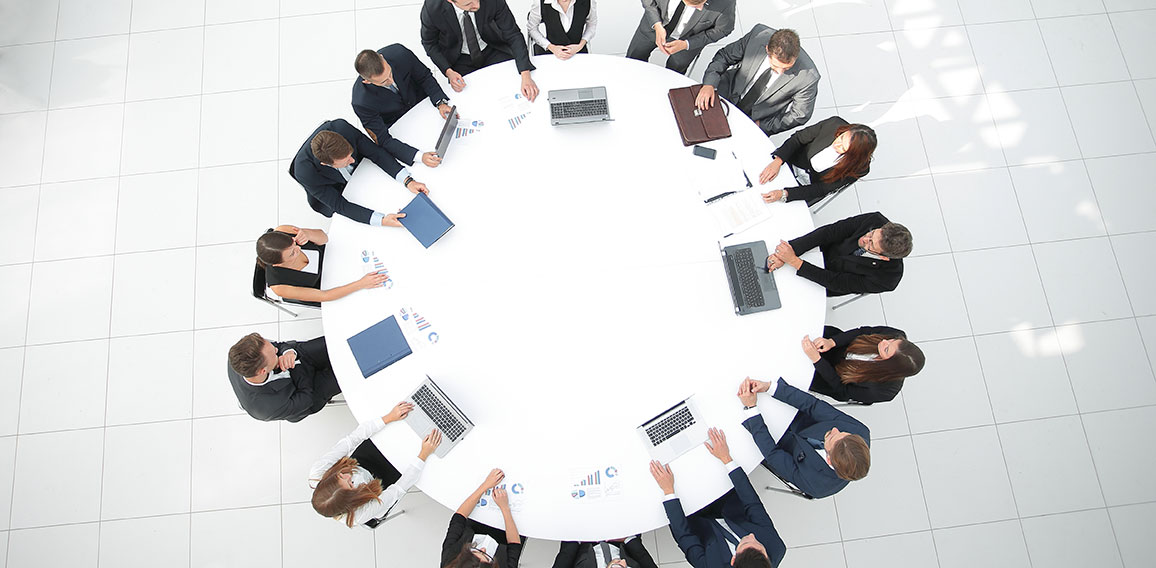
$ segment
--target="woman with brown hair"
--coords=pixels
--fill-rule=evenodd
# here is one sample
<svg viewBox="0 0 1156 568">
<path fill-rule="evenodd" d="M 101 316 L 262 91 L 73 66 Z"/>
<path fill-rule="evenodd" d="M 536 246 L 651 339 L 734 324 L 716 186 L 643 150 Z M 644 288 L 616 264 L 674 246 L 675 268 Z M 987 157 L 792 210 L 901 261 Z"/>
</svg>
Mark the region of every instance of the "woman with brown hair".
<svg viewBox="0 0 1156 568">
<path fill-rule="evenodd" d="M 449 568 L 517 568 L 525 539 L 518 534 L 504 486 L 498 486 L 504 478 L 504 473 L 499 469 L 493 469 L 478 488 L 466 498 L 451 518 L 441 550 L 441 567 Z M 504 532 L 468 518 L 481 499 L 491 490 L 493 500 L 503 515 Z"/>
<path fill-rule="evenodd" d="M 343 521 L 349 527 L 360 525 L 373 528 L 416 482 L 429 455 L 433 453 L 441 441 L 441 434 L 435 428 L 422 442 L 417 461 L 406 466 L 404 472 L 399 472 L 378 450 L 370 438 L 389 423 L 404 419 L 413 408 L 412 404 L 403 401 L 383 417 L 363 423 L 349 435 L 341 440 L 312 465 L 308 482 L 313 490 L 312 505 L 319 514 Z"/>
<path fill-rule="evenodd" d="M 321 278 L 326 244 L 328 240 L 327 234 L 319 229 L 305 229 L 287 225 L 283 225 L 267 231 L 256 241 L 257 267 L 265 271 L 265 283 L 273 293 L 285 300 L 305 305 L 320 306 L 321 302 L 339 299 L 358 290 L 380 287 L 388 280 L 388 275 L 380 272 L 371 272 L 348 284 L 325 290 L 321 290 Z"/>
<path fill-rule="evenodd" d="M 765 202 L 806 200 L 810 204 L 841 189 L 867 175 L 871 159 L 877 144 L 877 138 L 873 129 L 863 124 L 851 124 L 836 115 L 796 132 L 773 153 L 773 161 L 760 173 L 759 184 L 764 184 L 776 178 L 782 165 L 788 163 L 799 180 L 800 186 L 781 190 L 774 190 L 762 195 Z"/>
<path fill-rule="evenodd" d="M 886 326 L 862 327 L 845 332 L 827 325 L 824 329 L 825 337 L 812 340 L 807 335 L 801 344 L 805 353 L 813 363 L 815 371 L 809 390 L 843 401 L 853 401 L 864 404 L 889 401 L 899 393 L 905 378 L 917 374 L 924 367 L 925 357 L 919 347 L 907 339 L 903 331 Z"/>
</svg>

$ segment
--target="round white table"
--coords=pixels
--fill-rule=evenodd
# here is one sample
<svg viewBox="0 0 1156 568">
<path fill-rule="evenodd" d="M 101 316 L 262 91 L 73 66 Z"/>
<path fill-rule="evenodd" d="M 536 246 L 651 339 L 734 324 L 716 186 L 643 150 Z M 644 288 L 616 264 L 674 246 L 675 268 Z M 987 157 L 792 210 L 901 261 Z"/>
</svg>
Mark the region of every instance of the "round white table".
<svg viewBox="0 0 1156 568">
<path fill-rule="evenodd" d="M 702 199 L 732 188 L 740 163 L 759 191 L 785 186 L 789 174 L 761 187 L 756 179 L 774 147 L 746 116 L 731 110 L 732 138 L 705 144 L 718 150 L 718 161 L 696 157 L 681 144 L 666 92 L 693 82 L 660 67 L 618 57 L 582 55 L 565 62 L 550 56 L 536 57 L 534 79 L 543 91 L 516 129 L 507 121 L 519 83 L 512 61 L 467 75 L 467 89 L 453 95 L 464 125 L 481 119 L 481 131 L 454 141 L 439 169 L 411 168 L 456 227 L 426 250 L 405 229 L 373 227 L 333 217 L 322 285 L 328 289 L 363 275 L 362 250 L 376 253 L 390 272 L 392 287 L 358 292 L 322 307 L 330 357 L 351 410 L 359 422 L 381 416 L 430 375 L 477 426 L 444 460 L 431 456 L 417 487 L 453 510 L 495 466 L 504 469 L 518 528 L 528 537 L 586 541 L 634 535 L 667 524 L 660 491 L 648 471 L 649 456 L 634 429 L 691 394 L 707 422 L 726 431 L 733 457 L 749 472 L 762 458 L 742 423 L 736 387 L 746 375 L 772 381 L 780 376 L 805 389 L 813 369 L 798 345 L 804 334 L 820 335 L 826 307 L 823 289 L 785 268 L 776 273 L 783 308 L 742 317 L 734 315 L 719 246 L 765 239 L 769 247 L 814 228 L 804 203 L 767 205 L 771 218 L 726 239 Z M 361 375 L 345 339 L 390 315 L 397 315 L 414 353 L 367 379 Z M 689 514 L 732 488 L 723 465 L 700 446 L 672 462 L 677 492 Z M 613 122 L 550 127 L 547 90 L 605 85 Z M 356 171 L 344 194 L 349 200 L 386 213 L 403 207 L 413 196 L 366 159 Z M 433 106 L 422 102 L 390 129 L 393 135 L 426 151 L 434 145 L 442 122 Z M 395 423 L 373 439 L 394 463 L 415 458 L 420 441 L 409 427 Z M 759 405 L 774 435 L 781 434 L 796 412 L 764 394 Z M 472 517 L 500 528 L 502 517 L 488 498 Z M 822 263 L 814 251 L 807 260 Z"/>
</svg>

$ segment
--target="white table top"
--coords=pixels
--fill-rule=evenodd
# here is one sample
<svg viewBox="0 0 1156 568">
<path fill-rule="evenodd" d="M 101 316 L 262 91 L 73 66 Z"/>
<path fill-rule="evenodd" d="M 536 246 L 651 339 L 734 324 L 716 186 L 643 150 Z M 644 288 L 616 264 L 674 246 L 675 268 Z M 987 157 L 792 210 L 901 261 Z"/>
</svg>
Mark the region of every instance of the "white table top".
<svg viewBox="0 0 1156 568">
<path fill-rule="evenodd" d="M 814 371 L 798 345 L 804 334 L 820 335 L 825 315 L 824 290 L 785 268 L 776 273 L 783 308 L 740 318 L 734 314 L 719 251 L 720 231 L 698 191 L 713 195 L 735 187 L 701 188 L 713 168 L 738 165 L 729 154 L 734 150 L 759 191 L 785 186 L 787 173 L 763 187 L 756 182 L 774 147 L 749 119 L 732 109 L 732 138 L 706 144 L 719 150 L 719 161 L 701 159 L 681 144 L 665 92 L 693 81 L 659 67 L 619 57 L 584 55 L 562 62 L 551 56 L 536 57 L 534 78 L 543 92 L 518 128 L 508 127 L 499 98 L 514 96 L 520 83 L 511 61 L 467 76 L 467 89 L 452 96 L 464 122 L 484 120 L 482 132 L 454 141 L 441 168 L 410 168 L 457 226 L 427 251 L 405 229 L 373 227 L 333 217 L 322 285 L 327 288 L 352 281 L 364 273 L 361 250 L 374 250 L 390 271 L 393 287 L 359 292 L 322 307 L 330 356 L 351 411 L 361 422 L 384 414 L 429 375 L 441 385 L 477 426 L 444 460 L 431 457 L 417 486 L 431 497 L 454 510 L 494 466 L 506 471 L 506 484 L 521 484 L 511 500 L 519 530 L 528 537 L 591 541 L 634 534 L 667 524 L 659 490 L 648 470 L 649 455 L 634 431 L 638 425 L 691 394 L 708 422 L 725 430 L 735 459 L 749 472 L 762 458 L 741 422 L 741 405 L 734 393 L 745 375 L 772 381 L 780 376 L 805 389 Z M 400 321 L 415 353 L 364 380 L 344 339 L 402 309 L 421 315 L 430 326 L 419 334 L 413 320 Z M 701 447 L 673 461 L 677 492 L 688 513 L 710 502 L 731 488 L 723 466 Z M 549 126 L 548 89 L 606 85 L 613 122 L 560 127 Z M 383 212 L 399 210 L 413 196 L 366 159 L 344 192 L 348 199 Z M 725 245 L 764 239 L 770 247 L 814 228 L 805 203 L 771 204 L 772 218 L 723 241 Z M 390 130 L 393 135 L 425 151 L 434 145 L 442 122 L 433 106 L 422 102 Z M 410 428 L 397 423 L 373 439 L 395 463 L 416 456 L 420 441 Z M 780 434 L 794 416 L 794 409 L 763 395 L 759 405 L 773 433 Z M 574 484 L 598 470 L 608 491 L 610 470 L 617 495 L 574 497 Z M 501 527 L 501 516 L 492 504 L 475 509 L 474 518 Z M 814 251 L 805 258 L 822 263 Z"/>
</svg>

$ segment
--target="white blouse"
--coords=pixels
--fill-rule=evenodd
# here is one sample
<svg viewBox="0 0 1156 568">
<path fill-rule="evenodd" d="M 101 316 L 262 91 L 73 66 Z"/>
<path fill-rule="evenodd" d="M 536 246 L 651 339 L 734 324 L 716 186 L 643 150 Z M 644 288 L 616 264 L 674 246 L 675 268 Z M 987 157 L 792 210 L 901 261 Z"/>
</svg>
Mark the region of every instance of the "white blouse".
<svg viewBox="0 0 1156 568">
<path fill-rule="evenodd" d="M 547 49 L 550 43 L 545 34 L 545 27 L 542 22 L 541 6 L 539 0 L 532 0 L 530 12 L 527 16 L 527 30 L 532 40 L 543 49 Z M 589 43 L 594 36 L 597 25 L 597 11 L 596 0 L 590 0 L 590 9 L 583 30 L 582 39 Z M 576 0 L 572 0 L 567 10 L 563 11 L 556 0 L 546 0 L 548 4 L 559 14 L 563 28 L 567 30 L 571 29 L 573 21 Z"/>
<path fill-rule="evenodd" d="M 811 158 L 812 169 L 816 172 L 822 172 L 833 167 L 841 160 L 842 155 L 835 151 L 834 146 L 829 146 Z"/>
</svg>

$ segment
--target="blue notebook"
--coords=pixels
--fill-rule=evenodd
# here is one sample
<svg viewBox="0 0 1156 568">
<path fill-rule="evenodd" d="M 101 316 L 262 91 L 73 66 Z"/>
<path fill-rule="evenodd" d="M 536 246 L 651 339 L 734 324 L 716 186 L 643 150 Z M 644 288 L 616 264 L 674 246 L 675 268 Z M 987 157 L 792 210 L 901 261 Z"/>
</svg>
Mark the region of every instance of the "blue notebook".
<svg viewBox="0 0 1156 568">
<path fill-rule="evenodd" d="M 412 353 L 411 349 L 403 335 L 395 316 L 390 316 L 384 320 L 360 332 L 347 340 L 350 347 L 364 377 L 368 377 Z"/>
<path fill-rule="evenodd" d="M 406 215 L 399 219 L 400 223 L 415 236 L 424 247 L 428 248 L 438 240 L 454 226 L 453 222 L 438 208 L 426 194 L 418 193 L 410 203 L 400 211 Z"/>
</svg>

